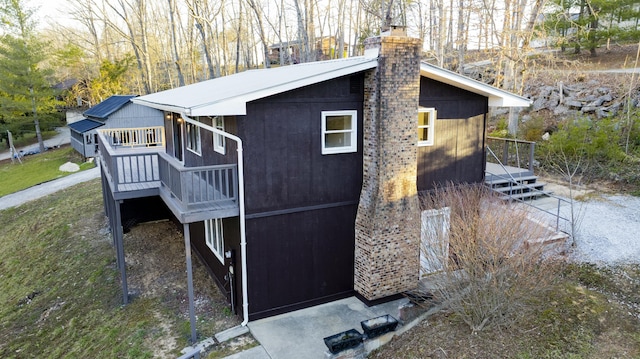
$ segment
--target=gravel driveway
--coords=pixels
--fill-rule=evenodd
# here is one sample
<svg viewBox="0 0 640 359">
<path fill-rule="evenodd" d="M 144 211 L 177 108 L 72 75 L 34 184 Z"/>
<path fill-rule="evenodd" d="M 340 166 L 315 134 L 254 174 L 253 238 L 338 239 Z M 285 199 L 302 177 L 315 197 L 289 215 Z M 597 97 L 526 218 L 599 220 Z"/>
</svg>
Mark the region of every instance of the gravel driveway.
<svg viewBox="0 0 640 359">
<path fill-rule="evenodd" d="M 578 234 L 576 238 L 576 246 L 572 254 L 572 258 L 578 261 L 602 264 L 617 264 L 635 262 L 640 262 L 640 198 L 626 195 L 604 195 L 599 198 L 579 203 L 577 207 L 581 212 L 578 227 Z"/>
</svg>

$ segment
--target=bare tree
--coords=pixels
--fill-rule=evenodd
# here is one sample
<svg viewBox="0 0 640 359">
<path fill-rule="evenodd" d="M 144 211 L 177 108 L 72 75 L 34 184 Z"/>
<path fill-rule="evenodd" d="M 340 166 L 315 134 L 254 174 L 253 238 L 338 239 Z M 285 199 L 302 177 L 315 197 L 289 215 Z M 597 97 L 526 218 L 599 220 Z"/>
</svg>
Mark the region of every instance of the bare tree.
<svg viewBox="0 0 640 359">
<path fill-rule="evenodd" d="M 171 32 L 171 39 L 173 55 L 173 58 L 177 73 L 178 77 L 178 86 L 184 86 L 185 84 L 184 76 L 183 75 L 181 65 L 180 55 L 178 51 L 178 41 L 176 31 L 176 21 L 175 17 L 176 9 L 176 0 L 168 0 L 169 9 L 169 13 Z"/>
<path fill-rule="evenodd" d="M 247 3 L 254 13 L 256 22 L 258 29 L 257 29 L 261 43 L 262 43 L 264 62 L 264 68 L 270 68 L 269 55 L 269 46 L 263 22 L 263 16 L 262 9 L 260 5 L 256 3 L 256 0 L 247 0 Z"/>
</svg>

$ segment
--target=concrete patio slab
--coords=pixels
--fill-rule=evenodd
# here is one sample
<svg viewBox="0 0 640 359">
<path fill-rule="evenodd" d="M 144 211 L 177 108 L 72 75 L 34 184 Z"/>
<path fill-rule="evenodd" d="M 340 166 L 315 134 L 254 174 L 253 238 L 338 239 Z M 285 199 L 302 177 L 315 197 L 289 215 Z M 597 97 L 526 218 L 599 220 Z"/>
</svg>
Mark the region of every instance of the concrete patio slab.
<svg viewBox="0 0 640 359">
<path fill-rule="evenodd" d="M 264 348 L 270 358 L 275 359 L 303 358 L 308 359 L 316 359 L 326 358 L 328 350 L 324 343 L 323 338 L 354 328 L 363 333 L 359 322 L 383 315 L 389 314 L 397 318 L 399 317 L 399 306 L 409 301 L 405 298 L 374 306 L 368 307 L 356 297 L 348 298 L 280 315 L 251 322 L 248 325 L 253 336 Z"/>
</svg>

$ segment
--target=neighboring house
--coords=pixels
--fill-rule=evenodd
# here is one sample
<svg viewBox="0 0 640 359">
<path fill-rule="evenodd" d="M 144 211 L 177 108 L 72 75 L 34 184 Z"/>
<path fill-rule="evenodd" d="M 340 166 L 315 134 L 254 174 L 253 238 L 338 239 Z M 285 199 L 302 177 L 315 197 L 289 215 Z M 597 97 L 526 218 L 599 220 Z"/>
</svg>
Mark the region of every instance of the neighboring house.
<svg viewBox="0 0 640 359">
<path fill-rule="evenodd" d="M 97 129 L 124 128 L 149 128 L 158 126 L 162 127 L 164 123 L 163 112 L 152 108 L 135 104 L 130 101 L 137 96 L 131 95 L 113 95 L 100 103 L 92 107 L 83 113 L 83 119 L 69 124 L 71 139 L 71 146 L 86 158 L 97 156 L 98 147 L 97 136 Z"/>
<path fill-rule="evenodd" d="M 529 100 L 420 61 L 421 41 L 394 34 L 368 39 L 364 56 L 259 70 L 253 70 L 131 99 L 134 103 L 165 111 L 166 148 L 156 153 L 112 148 L 109 138 L 100 134 L 105 205 L 112 225 L 121 270 L 124 274 L 121 222 L 121 212 L 132 198 L 159 196 L 183 228 L 188 261 L 193 247 L 237 312 L 242 307 L 244 322 L 355 295 L 369 304 L 392 298 L 416 287 L 419 276 L 420 207 L 417 193 L 447 182 L 482 183 L 485 165 L 485 134 L 488 106 L 527 107 Z"/>
</svg>

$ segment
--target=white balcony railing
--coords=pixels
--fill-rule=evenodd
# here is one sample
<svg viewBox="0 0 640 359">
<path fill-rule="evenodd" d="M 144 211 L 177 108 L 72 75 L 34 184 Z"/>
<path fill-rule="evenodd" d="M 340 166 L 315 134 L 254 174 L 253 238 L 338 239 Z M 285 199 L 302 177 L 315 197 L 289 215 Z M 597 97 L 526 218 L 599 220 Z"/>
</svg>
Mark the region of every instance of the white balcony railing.
<svg viewBox="0 0 640 359">
<path fill-rule="evenodd" d="M 98 130 L 98 132 L 102 133 L 108 141 L 111 146 L 134 147 L 154 147 L 158 146 L 165 147 L 165 142 L 164 127 L 160 126 L 155 127 L 133 128 L 115 128 Z"/>
</svg>

